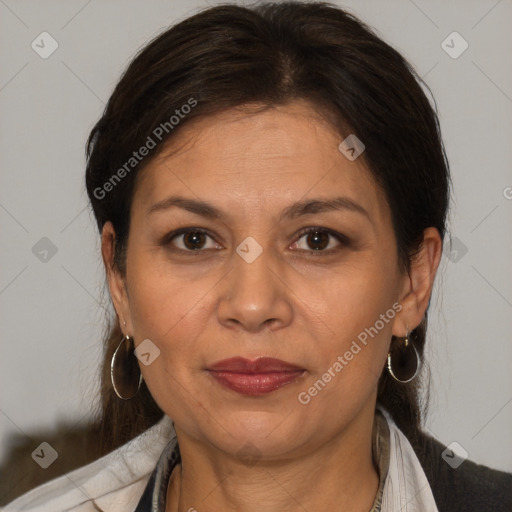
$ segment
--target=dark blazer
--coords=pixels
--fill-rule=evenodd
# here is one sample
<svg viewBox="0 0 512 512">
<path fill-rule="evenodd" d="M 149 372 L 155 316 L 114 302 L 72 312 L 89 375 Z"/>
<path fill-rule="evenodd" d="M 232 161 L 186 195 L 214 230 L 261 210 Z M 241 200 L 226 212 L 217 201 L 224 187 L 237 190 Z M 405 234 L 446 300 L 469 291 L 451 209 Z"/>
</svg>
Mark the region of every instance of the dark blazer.
<svg viewBox="0 0 512 512">
<path fill-rule="evenodd" d="M 414 448 L 421 465 L 430 484 L 439 512 L 512 512 L 512 474 L 488 468 L 487 466 L 477 464 L 467 459 L 458 468 L 454 469 L 444 461 L 441 455 L 446 447 L 441 443 L 424 432 L 421 437 L 420 446 Z"/>
</svg>

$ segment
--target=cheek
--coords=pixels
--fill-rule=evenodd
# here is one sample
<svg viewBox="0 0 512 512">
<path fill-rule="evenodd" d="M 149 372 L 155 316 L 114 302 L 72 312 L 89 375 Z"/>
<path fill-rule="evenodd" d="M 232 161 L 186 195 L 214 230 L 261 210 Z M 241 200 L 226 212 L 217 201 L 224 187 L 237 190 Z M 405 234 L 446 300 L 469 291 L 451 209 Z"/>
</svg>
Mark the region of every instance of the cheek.
<svg viewBox="0 0 512 512">
<path fill-rule="evenodd" d="M 140 365 L 144 380 L 157 404 L 167 413 L 171 411 L 180 417 L 186 411 L 190 411 L 198 407 L 195 378 L 198 370 L 204 363 L 201 352 L 198 347 L 198 341 L 204 333 L 206 323 L 211 314 L 207 309 L 208 305 L 205 295 L 207 288 L 168 275 L 164 276 L 159 273 L 153 273 L 147 266 L 137 279 L 133 273 L 130 290 L 130 306 L 136 346 L 145 339 L 150 339 L 159 350 L 159 355 L 149 366 Z"/>
<path fill-rule="evenodd" d="M 188 330 L 187 339 L 193 339 L 196 331 L 200 330 L 201 324 L 196 317 L 205 315 L 204 306 L 204 295 L 213 284 L 211 276 L 204 279 L 193 279 L 190 274 L 176 266 L 172 266 L 165 258 L 164 251 L 150 249 L 133 250 L 128 256 L 130 264 L 129 271 L 129 287 L 128 292 L 131 316 L 133 321 L 136 339 L 149 338 L 161 343 L 176 338 L 176 334 L 184 329 Z"/>
<path fill-rule="evenodd" d="M 329 274 L 314 291 L 314 300 L 326 321 L 333 326 L 332 330 L 344 336 L 349 335 L 354 336 L 366 328 L 372 326 L 392 305 L 398 296 L 399 284 L 399 277 L 396 270 L 388 265 L 386 261 L 372 254 L 361 255 L 359 261 L 354 262 L 350 265 L 345 266 L 340 270 Z"/>
<path fill-rule="evenodd" d="M 317 362 L 304 383 L 298 391 L 297 400 L 301 407 L 307 404 L 307 410 L 313 415 L 324 416 L 326 408 L 331 415 L 341 418 L 349 416 L 369 400 L 371 395 L 375 392 L 385 364 L 391 332 L 392 323 L 396 312 L 388 295 L 372 288 L 373 294 L 363 286 L 359 288 L 353 287 L 329 295 L 327 303 L 332 304 L 324 318 L 334 333 L 325 338 L 318 338 L 317 348 L 311 353 Z"/>
<path fill-rule="evenodd" d="M 203 331 L 208 318 L 212 314 L 208 310 L 208 303 L 203 286 L 190 287 L 190 283 L 169 279 L 152 282 L 150 278 L 145 278 L 143 282 L 134 288 L 130 301 L 133 323 L 135 331 L 134 336 L 136 341 L 148 338 L 154 341 L 162 351 L 173 353 L 175 357 L 182 359 L 186 354 L 194 349 L 195 341 Z"/>
<path fill-rule="evenodd" d="M 382 371 L 386 357 L 394 320 L 401 307 L 396 301 L 398 294 L 399 277 L 397 269 L 388 265 L 385 260 L 374 256 L 363 257 L 355 264 L 331 275 L 328 280 L 315 289 L 313 303 L 318 305 L 311 318 L 320 317 L 323 324 L 329 328 L 324 330 L 329 334 L 317 338 L 316 352 L 319 364 L 313 377 L 318 378 L 331 368 L 341 356 L 343 378 L 335 379 L 338 385 L 349 386 L 359 383 L 364 386 L 376 383 Z"/>
</svg>

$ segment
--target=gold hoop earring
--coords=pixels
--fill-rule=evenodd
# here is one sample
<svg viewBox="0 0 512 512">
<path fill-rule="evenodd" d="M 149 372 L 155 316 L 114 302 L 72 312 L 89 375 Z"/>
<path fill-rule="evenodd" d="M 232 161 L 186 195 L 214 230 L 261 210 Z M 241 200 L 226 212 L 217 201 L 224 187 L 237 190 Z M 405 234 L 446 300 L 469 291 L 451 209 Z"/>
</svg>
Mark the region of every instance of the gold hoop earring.
<svg viewBox="0 0 512 512">
<path fill-rule="evenodd" d="M 134 346 L 133 339 L 127 334 L 121 341 L 113 354 L 111 361 L 111 371 L 110 373 L 112 386 L 116 394 L 120 399 L 127 400 L 131 399 L 136 395 L 140 388 L 143 380 L 138 361 L 134 354 Z"/>
<path fill-rule="evenodd" d="M 406 334 L 405 338 L 401 338 L 402 342 L 394 345 L 388 353 L 387 364 L 387 369 L 395 381 L 406 384 L 416 378 L 419 372 L 421 365 L 421 359 L 413 343 Z"/>
</svg>

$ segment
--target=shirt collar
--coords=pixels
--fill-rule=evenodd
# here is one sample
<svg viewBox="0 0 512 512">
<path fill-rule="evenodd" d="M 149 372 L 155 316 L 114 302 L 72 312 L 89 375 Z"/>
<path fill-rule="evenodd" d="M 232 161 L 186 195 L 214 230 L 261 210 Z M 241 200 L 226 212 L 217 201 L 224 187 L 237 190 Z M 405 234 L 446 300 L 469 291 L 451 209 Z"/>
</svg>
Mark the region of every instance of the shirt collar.
<svg viewBox="0 0 512 512">
<path fill-rule="evenodd" d="M 165 512 L 165 505 L 168 483 L 173 470 L 177 465 L 181 463 L 181 456 L 177 440 L 176 433 L 165 447 L 151 475 L 139 502 L 134 512 Z"/>
<path fill-rule="evenodd" d="M 379 408 L 376 408 L 372 436 L 372 452 L 374 464 L 378 470 L 379 476 L 379 486 L 370 512 L 381 512 L 383 495 L 389 469 L 390 459 L 390 433 L 388 423 L 386 419 L 381 412 Z"/>
</svg>

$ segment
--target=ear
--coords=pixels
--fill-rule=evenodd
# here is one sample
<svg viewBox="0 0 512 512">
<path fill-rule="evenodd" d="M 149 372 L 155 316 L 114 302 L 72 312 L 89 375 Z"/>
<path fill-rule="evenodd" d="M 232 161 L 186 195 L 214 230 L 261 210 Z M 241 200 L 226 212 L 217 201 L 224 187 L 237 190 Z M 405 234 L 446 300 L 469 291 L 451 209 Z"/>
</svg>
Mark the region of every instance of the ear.
<svg viewBox="0 0 512 512">
<path fill-rule="evenodd" d="M 128 334 L 133 331 L 131 321 L 128 297 L 124 278 L 119 270 L 114 264 L 114 252 L 116 236 L 112 223 L 108 220 L 103 227 L 101 237 L 101 248 L 103 261 L 110 293 L 117 316 L 120 327 L 124 335 Z M 126 326 L 123 325 L 126 321 Z"/>
<path fill-rule="evenodd" d="M 403 337 L 417 327 L 423 319 L 429 303 L 436 273 L 439 265 L 442 252 L 442 243 L 440 235 L 436 228 L 430 227 L 424 230 L 423 241 L 420 251 L 413 259 L 409 273 L 405 275 L 399 301 L 403 308 L 394 320 L 392 334 L 398 337 Z"/>
</svg>

